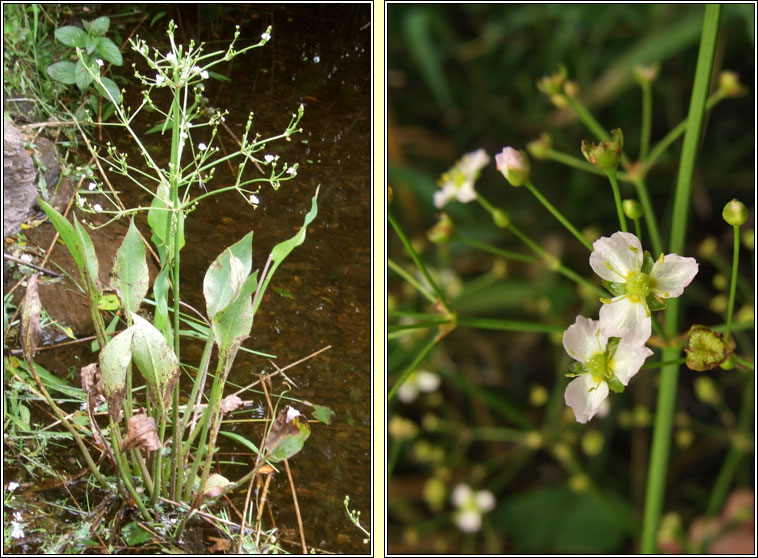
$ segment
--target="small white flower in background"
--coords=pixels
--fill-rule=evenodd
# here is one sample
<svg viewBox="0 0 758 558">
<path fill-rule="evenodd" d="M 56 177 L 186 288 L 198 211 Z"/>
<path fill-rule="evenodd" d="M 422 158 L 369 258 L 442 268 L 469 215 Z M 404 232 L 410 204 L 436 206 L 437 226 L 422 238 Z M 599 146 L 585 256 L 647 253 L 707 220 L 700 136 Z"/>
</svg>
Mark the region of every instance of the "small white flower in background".
<svg viewBox="0 0 758 558">
<path fill-rule="evenodd" d="M 475 492 L 466 484 L 459 484 L 453 490 L 451 499 L 453 504 L 457 509 L 454 513 L 454 519 L 459 528 L 465 532 L 471 533 L 479 531 L 481 527 L 482 515 L 494 509 L 495 505 L 495 499 L 493 494 L 487 490 L 483 490 Z"/>
<path fill-rule="evenodd" d="M 642 344 L 630 342 L 625 338 L 616 338 L 610 339 L 601 332 L 600 322 L 578 315 L 575 322 L 563 334 L 563 345 L 568 354 L 577 361 L 571 368 L 576 378 L 570 382 L 566 388 L 564 397 L 567 405 L 571 407 L 578 423 L 586 423 L 595 415 L 611 390 L 618 392 L 622 391 L 632 377 L 637 374 L 647 357 L 651 356 L 654 352 Z"/>
<path fill-rule="evenodd" d="M 176 56 L 173 52 L 169 52 L 166 56 L 166 60 L 174 62 L 176 61 Z"/>
<path fill-rule="evenodd" d="M 96 59 L 96 63 L 97 63 L 99 67 L 102 67 L 104 64 L 103 60 L 99 59 Z"/>
<path fill-rule="evenodd" d="M 315 63 L 319 63 L 320 61 L 320 57 L 319 55 L 315 55 L 313 58 L 313 62 Z"/>
<path fill-rule="evenodd" d="M 208 79 L 209 77 L 209 72 L 205 70 L 203 70 L 200 74 L 201 78 L 204 79 Z"/>
<path fill-rule="evenodd" d="M 594 242 L 589 266 L 606 282 L 606 286 L 615 296 L 611 299 L 600 299 L 604 303 L 599 312 L 601 332 L 607 337 L 622 337 L 631 342 L 645 343 L 651 334 L 651 308 L 655 310 L 666 306 L 663 299 L 679 297 L 698 272 L 698 264 L 694 258 L 681 256 L 674 254 L 662 255 L 654 262 L 649 254 L 643 252 L 639 239 L 631 233 L 618 232 L 609 237 L 603 237 Z"/>
<path fill-rule="evenodd" d="M 205 144 L 201 142 L 201 143 L 198 144 L 198 150 L 203 151 L 205 151 L 207 148 L 206 144 Z"/>
<path fill-rule="evenodd" d="M 97 203 L 93 205 L 93 208 L 95 212 L 102 212 L 103 209 L 101 205 Z"/>
<path fill-rule="evenodd" d="M 436 208 L 441 208 L 451 199 L 455 198 L 462 203 L 467 203 L 476 199 L 477 195 L 474 189 L 474 183 L 478 177 L 481 169 L 489 163 L 490 158 L 482 148 L 476 151 L 466 154 L 448 171 L 441 176 L 439 183 L 441 189 L 434 193 L 434 203 Z"/>
<path fill-rule="evenodd" d="M 8 492 L 13 492 L 17 487 L 18 489 L 19 485 L 17 482 L 13 481 L 9 482 L 6 488 Z"/>
<path fill-rule="evenodd" d="M 271 36 L 269 32 L 267 31 L 261 35 L 261 39 L 265 41 L 266 41 L 270 40 Z"/>
<path fill-rule="evenodd" d="M 25 253 L 23 254 L 21 254 L 19 259 L 25 262 L 26 263 L 31 263 L 33 259 L 31 255 L 32 254 Z"/>
<path fill-rule="evenodd" d="M 270 163 L 275 160 L 275 156 L 271 154 L 267 154 L 264 156 L 264 160 L 268 163 Z"/>
<path fill-rule="evenodd" d="M 156 74 L 155 80 L 155 84 L 158 86 L 162 85 L 166 80 L 164 75 L 160 74 Z"/>
<path fill-rule="evenodd" d="M 95 190 L 97 188 L 97 184 L 93 182 L 90 182 L 88 186 L 88 190 L 91 191 Z"/>
<path fill-rule="evenodd" d="M 440 379 L 438 375 L 428 371 L 422 370 L 417 370 L 410 375 L 397 391 L 397 396 L 399 400 L 405 403 L 409 403 L 417 399 L 420 392 L 430 393 L 436 390 L 440 384 Z"/>
<path fill-rule="evenodd" d="M 10 538 L 20 539 L 25 537 L 21 523 L 23 518 L 20 512 L 14 512 L 13 517 L 14 518 L 11 524 L 11 529 Z"/>
<path fill-rule="evenodd" d="M 250 194 L 249 198 L 249 202 L 255 206 L 257 207 L 258 206 L 260 202 L 258 197 L 254 194 Z"/>
<path fill-rule="evenodd" d="M 286 173 L 291 175 L 294 176 L 296 175 L 297 171 L 297 169 L 293 166 L 287 169 Z"/>
<path fill-rule="evenodd" d="M 83 197 L 77 194 L 76 198 L 76 202 L 77 204 L 80 208 L 84 208 L 85 204 L 85 201 Z"/>
<path fill-rule="evenodd" d="M 504 147 L 501 153 L 495 155 L 496 164 L 498 169 L 512 186 L 521 186 L 529 179 L 530 171 L 530 164 L 526 154 L 511 147 Z"/>
</svg>

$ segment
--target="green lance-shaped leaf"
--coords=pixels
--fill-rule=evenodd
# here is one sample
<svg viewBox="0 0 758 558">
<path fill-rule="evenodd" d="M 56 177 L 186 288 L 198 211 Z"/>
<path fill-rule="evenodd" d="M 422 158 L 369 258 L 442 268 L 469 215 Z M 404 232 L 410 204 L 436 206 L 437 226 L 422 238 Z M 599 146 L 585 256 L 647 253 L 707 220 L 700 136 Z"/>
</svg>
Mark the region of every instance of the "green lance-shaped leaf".
<svg viewBox="0 0 758 558">
<path fill-rule="evenodd" d="M 318 212 L 317 203 L 318 194 L 320 187 L 318 187 L 312 199 L 312 207 L 305 217 L 303 225 L 297 233 L 289 239 L 276 245 L 272 250 L 269 259 L 271 263 L 271 267 L 265 277 L 261 278 L 262 284 L 260 288 L 260 292 L 256 295 L 256 301 L 253 310 L 253 315 L 256 312 L 271 278 L 278 267 L 291 252 L 296 247 L 302 244 L 305 239 L 307 227 L 315 218 Z"/>
<path fill-rule="evenodd" d="M 173 205 L 170 199 L 170 191 L 167 183 L 163 182 L 158 186 L 157 192 L 151 204 L 147 219 L 152 231 L 152 240 L 158 249 L 162 264 L 168 259 L 172 259 L 173 255 L 175 232 L 178 239 L 180 251 L 185 244 L 184 235 L 184 214 L 180 211 L 175 213 L 172 211 Z"/>
<path fill-rule="evenodd" d="M 241 287 L 238 296 L 222 310 L 216 313 L 211 321 L 214 338 L 219 348 L 219 352 L 223 358 L 234 353 L 245 339 L 249 336 L 253 323 L 254 314 L 252 306 L 252 294 L 257 286 L 257 269 L 256 272 L 248 276 Z"/>
<path fill-rule="evenodd" d="M 118 48 L 109 38 L 102 37 L 97 41 L 96 48 L 96 52 L 105 60 L 116 66 L 121 66 L 123 63 L 123 58 Z"/>
<path fill-rule="evenodd" d="M 239 241 L 225 249 L 214 261 L 209 267 L 205 275 L 203 283 L 203 293 L 206 303 L 208 317 L 212 319 L 217 313 L 227 307 L 238 295 L 252 267 L 252 243 L 253 233 L 252 231 Z"/>
<path fill-rule="evenodd" d="M 106 397 L 111 418 L 117 422 L 120 418 L 122 404 L 126 391 L 126 375 L 132 359 L 132 342 L 136 327 L 131 326 L 114 337 L 104 346 L 99 355 L 99 361 L 103 384 L 103 391 Z"/>
<path fill-rule="evenodd" d="M 133 219 L 117 253 L 112 272 L 111 285 L 118 294 L 124 307 L 127 312 L 136 312 L 148 290 L 149 284 L 149 275 L 146 257 L 146 249 Z"/>
<path fill-rule="evenodd" d="M 82 29 L 72 26 L 65 26 L 55 30 L 54 35 L 61 42 L 69 46 L 84 48 L 87 35 Z"/>
<path fill-rule="evenodd" d="M 267 461 L 275 463 L 291 457 L 301 450 L 311 431 L 306 418 L 293 407 L 287 406 L 279 412 L 269 432 L 265 442 Z"/>
<path fill-rule="evenodd" d="M 85 228 L 80 224 L 74 215 L 74 227 L 80 239 L 80 244 L 82 248 L 82 253 L 84 261 L 84 269 L 87 273 L 86 277 L 98 294 L 102 293 L 102 287 L 99 278 L 99 262 L 91 239 Z"/>
<path fill-rule="evenodd" d="M 82 240 L 72 224 L 67 219 L 51 206 L 38 197 L 38 203 L 48 217 L 68 249 L 80 273 L 83 274 L 84 264 L 84 258 Z"/>
<path fill-rule="evenodd" d="M 131 347 L 133 360 L 148 385 L 150 393 L 164 413 L 170 405 L 172 388 L 180 375 L 179 362 L 173 350 L 168 344 L 160 331 L 147 321 L 136 314 L 131 313 L 135 330 Z"/>
</svg>

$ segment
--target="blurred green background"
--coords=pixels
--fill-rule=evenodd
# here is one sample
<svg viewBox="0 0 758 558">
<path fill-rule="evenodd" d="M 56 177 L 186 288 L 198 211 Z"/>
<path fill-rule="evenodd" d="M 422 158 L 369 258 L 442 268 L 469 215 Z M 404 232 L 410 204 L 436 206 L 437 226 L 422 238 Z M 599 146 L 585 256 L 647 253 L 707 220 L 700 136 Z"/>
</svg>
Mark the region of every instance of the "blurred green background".
<svg viewBox="0 0 758 558">
<path fill-rule="evenodd" d="M 632 76 L 636 64 L 660 63 L 660 74 L 653 86 L 652 146 L 687 116 L 702 24 L 703 5 L 387 4 L 388 182 L 394 194 L 390 209 L 426 263 L 435 271 L 456 311 L 464 315 L 570 325 L 578 314 L 597 316 L 597 298 L 580 296 L 574 283 L 544 268 L 495 257 L 456 241 L 446 246 L 431 245 L 425 234 L 439 216 L 431 201 L 440 175 L 465 153 L 484 148 L 493 158 L 505 145 L 521 149 L 544 132 L 550 133 L 555 149 L 581 158 L 581 140 L 596 140 L 568 110 L 555 108 L 534 84 L 564 63 L 579 86 L 579 98 L 607 130 L 620 126 L 625 136 L 624 151 L 634 160 L 639 152 L 641 93 Z M 418 430 L 400 438 L 389 435 L 389 552 L 636 552 L 658 370 L 640 371 L 624 394 L 610 397 L 611 415 L 578 426 L 562 401 L 568 362 L 559 335 L 487 331 L 460 327 L 436 346 L 419 367 L 442 375 L 440 388 L 408 404 L 393 400 L 388 418 L 412 420 Z M 724 5 L 713 73 L 737 71 L 749 95 L 722 101 L 707 115 L 694 179 L 686 254 L 698 258 L 701 270 L 683 297 L 682 332 L 695 322 L 712 325 L 724 323 L 723 263 L 731 260 L 732 232 L 720 216 L 725 203 L 735 197 L 747 204 L 752 216 L 743 229 L 754 228 L 755 151 L 754 108 L 754 5 Z M 664 512 L 678 512 L 685 528 L 704 511 L 728 448 L 728 433 L 741 406 L 744 375 L 718 370 L 702 373 L 682 371 Z M 575 226 L 591 235 L 609 236 L 619 228 L 608 180 L 532 157 L 532 182 Z M 523 188 L 511 188 L 497 170 L 494 161 L 483 170 L 476 187 L 490 202 L 507 210 L 516 225 L 579 274 L 596 281 L 588 265 L 587 251 Z M 458 481 L 493 491 L 498 502 L 477 536 L 462 534 L 453 524 L 449 492 Z M 495 228 L 481 205 L 452 202 L 445 209 L 462 235 L 512 251 L 531 253 L 510 232 Z M 681 139 L 660 158 L 646 179 L 666 248 Z M 388 341 L 388 385 L 390 389 L 433 332 L 422 332 Z M 742 322 L 752 323 L 754 263 L 753 251 L 743 249 L 736 312 Z M 429 307 L 392 271 L 388 272 L 390 309 L 430 312 Z M 388 257 L 413 274 L 415 267 L 394 233 L 388 226 Z M 698 375 L 713 381 L 721 397 L 719 404 L 704 402 L 695 389 Z M 753 486 L 752 448 L 736 472 L 734 486 Z M 753 354 L 753 330 L 749 327 L 736 333 L 740 355 Z M 531 448 L 519 433 L 540 432 L 541 446 Z M 635 197 L 633 185 L 621 182 L 621 197 Z M 702 251 L 705 239 L 717 247 L 714 255 Z M 569 447 L 571 459 L 561 454 L 561 444 Z M 591 479 L 589 489 L 581 490 L 585 478 Z M 549 395 L 541 404 L 540 388 Z"/>
</svg>

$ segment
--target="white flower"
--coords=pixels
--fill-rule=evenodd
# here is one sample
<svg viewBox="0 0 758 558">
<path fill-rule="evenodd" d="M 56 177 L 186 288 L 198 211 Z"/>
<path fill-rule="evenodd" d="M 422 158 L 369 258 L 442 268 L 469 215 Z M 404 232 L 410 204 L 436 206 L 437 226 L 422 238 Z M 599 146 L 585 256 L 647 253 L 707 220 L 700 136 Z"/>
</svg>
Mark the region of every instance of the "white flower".
<svg viewBox="0 0 758 558">
<path fill-rule="evenodd" d="M 420 392 L 433 392 L 439 387 L 440 379 L 438 375 L 428 371 L 423 370 L 419 370 L 412 373 L 400 387 L 397 392 L 397 396 L 399 400 L 405 403 L 409 403 L 415 400 L 418 396 Z"/>
<path fill-rule="evenodd" d="M 626 338 L 611 340 L 601 332 L 600 322 L 578 315 L 575 322 L 563 334 L 563 345 L 568 354 L 578 362 L 571 367 L 578 376 L 567 385 L 565 392 L 565 402 L 574 412 L 577 422 L 585 423 L 595 415 L 611 390 L 621 391 L 639 370 L 646 358 L 654 352 L 640 343 L 631 342 Z"/>
<path fill-rule="evenodd" d="M 489 163 L 490 158 L 482 148 L 476 151 L 466 154 L 447 172 L 440 177 L 440 190 L 434 193 L 434 203 L 436 208 L 442 208 L 450 199 L 455 198 L 462 203 L 466 203 L 475 200 L 477 196 L 474 187 L 474 183 L 483 167 Z"/>
<path fill-rule="evenodd" d="M 9 482 L 6 488 L 8 492 L 12 492 L 21 485 L 14 481 L 10 481 L 12 482 Z"/>
<path fill-rule="evenodd" d="M 99 59 L 96 59 L 96 63 L 97 63 L 99 67 L 102 67 L 104 64 L 103 60 Z"/>
<path fill-rule="evenodd" d="M 599 313 L 601 332 L 607 337 L 622 337 L 631 342 L 645 343 L 651 334 L 651 306 L 655 309 L 663 308 L 663 299 L 679 297 L 698 272 L 698 264 L 694 258 L 680 256 L 675 254 L 661 255 L 654 263 L 651 257 L 643 253 L 639 239 L 631 233 L 618 232 L 609 237 L 603 237 L 594 242 L 589 266 L 603 279 L 609 282 L 608 288 L 616 295 L 611 299 L 600 299 L 604 303 Z"/>
<path fill-rule="evenodd" d="M 291 175 L 294 176 L 296 175 L 297 171 L 296 167 L 292 166 L 287 169 L 286 173 Z"/>
<path fill-rule="evenodd" d="M 275 156 L 271 154 L 267 154 L 264 156 L 264 160 L 268 163 L 270 163 L 275 160 Z"/>
<path fill-rule="evenodd" d="M 249 202 L 254 205 L 256 206 L 259 205 L 260 202 L 258 197 L 254 194 L 250 194 L 249 198 Z"/>
<path fill-rule="evenodd" d="M 201 78 L 204 79 L 208 79 L 209 77 L 209 72 L 205 70 L 203 70 L 200 74 Z"/>
<path fill-rule="evenodd" d="M 78 194 L 76 196 L 76 201 L 77 205 L 81 208 L 84 208 L 85 204 L 85 200 L 83 197 Z"/>
<path fill-rule="evenodd" d="M 97 184 L 93 182 L 90 182 L 88 186 L 88 190 L 91 191 L 95 190 L 97 188 Z"/>
<path fill-rule="evenodd" d="M 158 86 L 162 85 L 166 80 L 165 76 L 159 73 L 160 74 L 156 74 L 155 80 L 155 84 Z"/>
<path fill-rule="evenodd" d="M 173 53 L 175 52 L 170 52 L 165 56 L 166 60 L 173 62 L 177 61 L 176 60 L 176 55 Z"/>
<path fill-rule="evenodd" d="M 495 508 L 495 499 L 492 493 L 487 490 L 483 490 L 475 492 L 467 485 L 463 484 L 459 484 L 453 490 L 451 499 L 454 506 L 458 508 L 454 514 L 454 518 L 456 523 L 461 530 L 465 532 L 477 532 L 481 527 L 481 516 Z"/>
<path fill-rule="evenodd" d="M 313 58 L 313 62 L 315 63 L 319 63 L 320 61 L 320 57 L 319 55 L 315 55 Z"/>
<path fill-rule="evenodd" d="M 14 512 L 13 517 L 15 518 L 11 523 L 11 530 L 10 537 L 17 539 L 24 538 L 25 535 L 21 523 L 23 518 L 20 512 Z"/>
<path fill-rule="evenodd" d="M 203 151 L 205 151 L 207 148 L 206 144 L 205 144 L 201 142 L 201 143 L 198 144 L 198 150 Z"/>
<path fill-rule="evenodd" d="M 103 209 L 101 205 L 97 203 L 93 205 L 93 208 L 95 212 L 102 212 Z"/>
<path fill-rule="evenodd" d="M 271 36 L 269 32 L 267 31 L 261 35 L 261 39 L 265 41 L 266 41 L 270 40 Z"/>
</svg>

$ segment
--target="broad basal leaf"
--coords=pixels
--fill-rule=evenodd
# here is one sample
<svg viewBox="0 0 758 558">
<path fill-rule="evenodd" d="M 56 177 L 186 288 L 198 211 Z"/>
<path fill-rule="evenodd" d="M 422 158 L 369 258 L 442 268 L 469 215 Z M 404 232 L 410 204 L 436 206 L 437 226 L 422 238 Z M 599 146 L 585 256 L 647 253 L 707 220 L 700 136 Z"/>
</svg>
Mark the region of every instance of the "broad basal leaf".
<svg viewBox="0 0 758 558">
<path fill-rule="evenodd" d="M 126 374 L 132 358 L 131 346 L 136 327 L 132 326 L 115 336 L 104 346 L 99 355 L 99 361 L 104 393 L 108 402 L 109 413 L 113 420 L 117 422 L 121 419 L 121 409 L 126 390 Z"/>
<path fill-rule="evenodd" d="M 279 412 L 273 423 L 265 442 L 267 461 L 272 462 L 278 462 L 287 459 L 300 451 L 311 432 L 310 427 L 305 417 L 294 407 L 287 406 Z"/>
<path fill-rule="evenodd" d="M 146 250 L 140 234 L 132 220 L 126 235 L 123 240 L 117 254 L 112 272 L 111 285 L 118 294 L 124 307 L 127 312 L 136 312 L 147 292 L 149 285 L 149 275 L 146 258 Z"/>
<path fill-rule="evenodd" d="M 168 344 L 160 331 L 147 321 L 136 314 L 132 313 L 135 331 L 131 347 L 133 361 L 142 374 L 149 388 L 151 395 L 165 413 L 170 405 L 172 388 L 179 376 L 179 362 L 173 350 Z"/>
<path fill-rule="evenodd" d="M 38 290 L 38 274 L 35 273 L 28 279 L 26 293 L 24 300 L 21 322 L 21 337 L 22 347 L 25 355 L 29 361 L 36 355 L 38 343 L 41 336 L 40 318 L 41 310 L 41 305 Z"/>
<path fill-rule="evenodd" d="M 219 353 L 224 357 L 231 354 L 238 349 L 241 343 L 249 336 L 253 323 L 252 294 L 255 290 L 257 285 L 257 271 L 248 277 L 241 288 L 238 296 L 221 311 L 215 314 L 211 321 L 214 338 L 219 348 Z"/>
<path fill-rule="evenodd" d="M 212 319 L 217 313 L 225 308 L 238 294 L 252 267 L 252 245 L 253 233 L 252 231 L 239 241 L 225 249 L 214 261 L 209 267 L 205 275 L 203 283 L 203 293 L 206 303 L 208 317 Z"/>
</svg>

